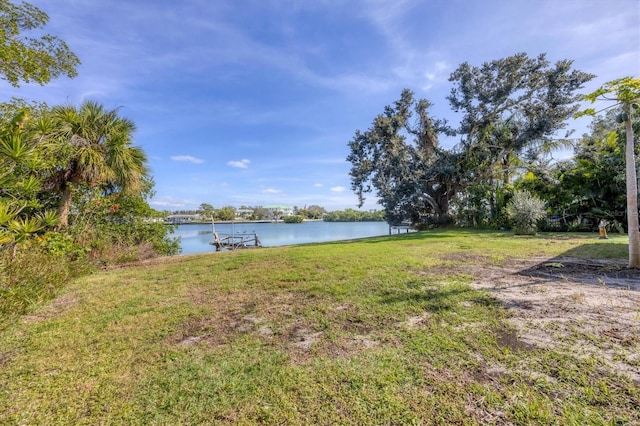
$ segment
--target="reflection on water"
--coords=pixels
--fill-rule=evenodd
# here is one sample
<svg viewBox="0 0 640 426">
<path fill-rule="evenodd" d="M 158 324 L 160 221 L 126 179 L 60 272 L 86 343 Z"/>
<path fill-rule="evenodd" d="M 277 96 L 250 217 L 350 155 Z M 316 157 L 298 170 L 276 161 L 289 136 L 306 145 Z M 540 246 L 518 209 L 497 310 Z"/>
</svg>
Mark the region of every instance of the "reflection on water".
<svg viewBox="0 0 640 426">
<path fill-rule="evenodd" d="M 333 222 L 311 221 L 298 224 L 274 223 L 233 223 L 215 224 L 215 230 L 221 234 L 257 234 L 260 241 L 264 247 L 270 247 L 297 244 L 345 240 L 375 236 L 388 235 L 389 227 L 386 222 Z M 181 242 L 182 254 L 209 252 L 215 251 L 215 247 L 211 243 L 213 238 L 212 233 L 212 224 L 190 224 L 188 225 L 179 225 L 173 235 L 180 237 Z"/>
</svg>

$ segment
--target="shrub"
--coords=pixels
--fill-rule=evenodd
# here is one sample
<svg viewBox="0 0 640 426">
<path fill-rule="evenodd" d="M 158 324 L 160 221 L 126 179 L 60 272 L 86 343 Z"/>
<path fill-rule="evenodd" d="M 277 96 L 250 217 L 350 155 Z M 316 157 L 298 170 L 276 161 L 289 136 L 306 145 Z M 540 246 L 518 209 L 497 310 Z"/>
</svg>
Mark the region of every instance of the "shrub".
<svg viewBox="0 0 640 426">
<path fill-rule="evenodd" d="M 0 325 L 8 318 L 27 313 L 40 304 L 54 297 L 59 289 L 72 277 L 85 272 L 86 263 L 80 261 L 71 262 L 65 254 L 50 250 L 46 245 L 34 239 L 16 247 L 15 253 L 8 245 L 0 247 Z"/>
<path fill-rule="evenodd" d="M 542 200 L 532 195 L 527 191 L 516 191 L 511 199 L 507 204 L 505 211 L 507 216 L 511 221 L 516 235 L 535 235 L 537 231 L 537 222 L 545 216 L 545 202 Z"/>
<path fill-rule="evenodd" d="M 303 222 L 303 216 L 299 215 L 293 215 L 291 216 L 285 216 L 282 220 L 286 223 L 299 223 Z"/>
</svg>

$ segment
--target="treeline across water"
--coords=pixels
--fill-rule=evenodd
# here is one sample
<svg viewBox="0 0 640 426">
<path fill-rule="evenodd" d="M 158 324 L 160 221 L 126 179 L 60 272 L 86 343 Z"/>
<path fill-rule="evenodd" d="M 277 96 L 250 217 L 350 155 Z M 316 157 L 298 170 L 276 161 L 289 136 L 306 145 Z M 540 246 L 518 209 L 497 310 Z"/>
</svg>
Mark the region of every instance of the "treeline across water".
<svg viewBox="0 0 640 426">
<path fill-rule="evenodd" d="M 329 222 L 353 222 L 376 221 L 386 221 L 385 212 L 381 210 L 374 210 L 364 211 L 352 209 L 346 209 L 344 210 L 328 212 L 323 217 L 324 221 Z"/>
</svg>

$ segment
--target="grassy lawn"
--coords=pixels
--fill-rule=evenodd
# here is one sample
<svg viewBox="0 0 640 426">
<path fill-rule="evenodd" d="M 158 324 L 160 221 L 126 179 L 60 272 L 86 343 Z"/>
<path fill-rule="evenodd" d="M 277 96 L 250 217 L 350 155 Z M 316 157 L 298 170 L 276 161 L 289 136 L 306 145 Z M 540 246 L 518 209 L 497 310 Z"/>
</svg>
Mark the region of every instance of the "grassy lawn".
<svg viewBox="0 0 640 426">
<path fill-rule="evenodd" d="M 102 272 L 72 282 L 54 301 L 4 327 L 0 335 L 0 424 L 492 424 L 640 424 L 640 385 L 606 366 L 602 358 L 520 344 L 508 321 L 509 312 L 487 292 L 472 289 L 473 275 L 461 271 L 469 265 L 498 267 L 509 260 L 569 253 L 574 257 L 625 258 L 627 248 L 623 238 L 600 241 L 593 235 L 544 235 L 537 237 L 515 237 L 506 233 L 455 230 L 406 234 L 365 240 L 173 257 L 158 262 Z"/>
</svg>

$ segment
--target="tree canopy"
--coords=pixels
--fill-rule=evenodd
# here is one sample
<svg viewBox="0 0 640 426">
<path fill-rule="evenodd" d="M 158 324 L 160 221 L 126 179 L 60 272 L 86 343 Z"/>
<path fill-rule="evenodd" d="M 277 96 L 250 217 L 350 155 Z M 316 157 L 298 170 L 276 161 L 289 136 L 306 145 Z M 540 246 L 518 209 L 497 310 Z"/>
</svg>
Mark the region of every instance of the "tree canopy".
<svg viewBox="0 0 640 426">
<path fill-rule="evenodd" d="M 540 158 L 540 154 L 557 146 L 556 133 L 566 127 L 566 121 L 578 110 L 579 88 L 595 76 L 571 68 L 572 62 L 565 59 L 552 65 L 543 54 L 531 59 L 523 52 L 510 57 L 488 62 L 477 68 L 464 62 L 449 77 L 454 86 L 448 99 L 454 111 L 463 113 L 459 127 L 450 127 L 444 121 L 428 116 L 429 100 L 415 99 L 411 90 L 405 89 L 397 101 L 374 119 L 371 127 L 363 132 L 358 130 L 349 144 L 351 151 L 347 159 L 352 165 L 350 172 L 352 187 L 363 204 L 364 194 L 375 191 L 390 223 L 409 220 L 415 223 L 426 219 L 440 223 L 450 223 L 453 200 L 488 205 L 487 210 L 495 212 L 495 221 L 505 205 L 504 188 L 511 183 L 514 168 L 527 162 L 532 164 Z M 442 134 L 460 137 L 458 145 L 451 149 L 440 148 L 437 137 Z"/>
<path fill-rule="evenodd" d="M 72 190 L 80 184 L 89 184 L 113 191 L 123 191 L 135 194 L 143 189 L 148 173 L 146 156 L 142 150 L 132 144 L 132 137 L 135 127 L 133 122 L 118 115 L 117 109 L 109 110 L 96 102 L 86 101 L 77 108 L 71 105 L 53 107 L 49 121 L 45 126 L 50 129 L 46 137 L 46 146 L 53 161 L 49 184 L 60 192 L 62 197 L 58 210 L 61 226 L 66 226 L 71 203 Z"/>
<path fill-rule="evenodd" d="M 360 199 L 360 207 L 365 202 L 364 194 L 374 190 L 385 210 L 385 215 L 390 223 L 399 223 L 407 219 L 417 221 L 425 214 L 432 212 L 444 221 L 448 210 L 449 201 L 459 185 L 456 161 L 459 155 L 441 149 L 438 143 L 438 130 L 443 124 L 431 118 L 428 114 L 430 103 L 425 100 L 416 100 L 411 90 L 405 89 L 393 106 L 387 106 L 383 114 L 376 117 L 371 128 L 364 132 L 357 131 L 349 146 L 351 151 L 347 159 L 353 165 L 350 172 L 352 187 Z"/>
<path fill-rule="evenodd" d="M 20 82 L 45 84 L 61 75 L 72 77 L 77 75 L 76 69 L 80 62 L 77 56 L 72 52 L 64 41 L 55 36 L 48 34 L 31 37 L 27 35 L 45 27 L 49 19 L 47 14 L 33 5 L 24 2 L 19 5 L 14 4 L 8 0 L 0 0 L 0 78 L 5 80 L 15 87 L 19 86 Z"/>
</svg>

